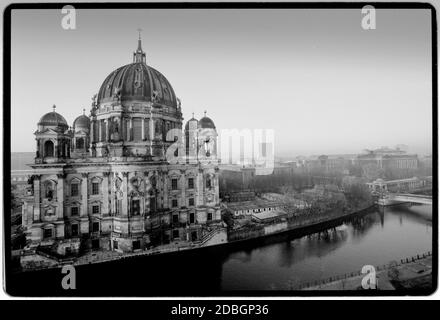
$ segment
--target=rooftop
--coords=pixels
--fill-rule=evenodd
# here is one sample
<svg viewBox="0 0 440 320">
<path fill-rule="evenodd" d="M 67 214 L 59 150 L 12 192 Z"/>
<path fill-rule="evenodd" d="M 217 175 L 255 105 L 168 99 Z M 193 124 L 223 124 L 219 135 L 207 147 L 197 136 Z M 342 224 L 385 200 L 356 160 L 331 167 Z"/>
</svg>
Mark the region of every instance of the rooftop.
<svg viewBox="0 0 440 320">
<path fill-rule="evenodd" d="M 256 200 L 248 201 L 234 202 L 228 203 L 226 204 L 227 208 L 233 211 L 246 210 L 250 210 L 264 208 L 275 207 L 284 206 L 285 204 L 281 202 L 276 201 L 272 201 L 260 199 L 254 199 Z"/>
<path fill-rule="evenodd" d="M 277 210 L 273 211 L 269 211 L 257 213 L 253 213 L 252 216 L 253 217 L 259 220 L 267 220 L 276 218 L 280 218 L 286 216 L 286 212 L 285 212 L 281 210 Z"/>
</svg>

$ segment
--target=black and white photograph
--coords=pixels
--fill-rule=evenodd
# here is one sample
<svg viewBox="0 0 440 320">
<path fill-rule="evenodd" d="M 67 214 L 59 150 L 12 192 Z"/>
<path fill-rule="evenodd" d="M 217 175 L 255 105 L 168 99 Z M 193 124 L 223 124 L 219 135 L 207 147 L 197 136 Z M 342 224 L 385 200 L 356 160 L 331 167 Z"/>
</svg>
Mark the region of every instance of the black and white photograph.
<svg viewBox="0 0 440 320">
<path fill-rule="evenodd" d="M 426 3 L 328 3 L 324 4 L 266 3 L 96 3 L 11 4 L 4 12 L 4 134 L 3 153 L 5 289 L 8 295 L 19 297 L 154 297 L 393 296 L 428 296 L 437 290 L 437 31 L 435 7 Z M 268 312 L 262 304 L 238 310 L 256 315 Z"/>
</svg>

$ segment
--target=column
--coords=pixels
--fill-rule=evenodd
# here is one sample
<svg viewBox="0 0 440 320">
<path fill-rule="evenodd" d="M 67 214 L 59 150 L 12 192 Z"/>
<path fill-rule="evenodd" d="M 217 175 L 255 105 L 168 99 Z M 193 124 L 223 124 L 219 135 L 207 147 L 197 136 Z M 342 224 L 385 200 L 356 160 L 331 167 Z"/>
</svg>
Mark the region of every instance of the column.
<svg viewBox="0 0 440 320">
<path fill-rule="evenodd" d="M 166 171 L 164 172 L 163 173 L 163 196 L 164 200 L 163 201 L 167 208 L 168 206 L 169 208 L 168 195 L 168 179 L 169 181 L 168 172 Z"/>
<path fill-rule="evenodd" d="M 129 130 L 128 119 L 124 119 L 123 124 L 124 122 L 124 140 L 128 141 L 129 139 Z"/>
<path fill-rule="evenodd" d="M 44 145 L 43 141 L 40 141 L 39 148 L 39 152 L 40 150 L 39 156 L 42 158 L 44 158 L 45 154 L 44 156 Z"/>
<path fill-rule="evenodd" d="M 34 212 L 33 221 L 40 221 L 40 191 L 40 176 L 35 174 L 33 182 L 34 200 Z"/>
<path fill-rule="evenodd" d="M 54 145 L 54 157 L 59 157 L 59 152 L 58 143 L 58 139 L 56 139 Z"/>
<path fill-rule="evenodd" d="M 101 142 L 102 141 L 103 135 L 102 120 L 98 120 L 98 126 L 99 142 Z"/>
<path fill-rule="evenodd" d="M 196 205 L 198 206 L 203 205 L 204 200 L 203 197 L 204 192 L 203 183 L 204 185 L 203 176 L 203 169 L 199 168 L 199 170 L 196 177 L 196 189 L 197 187 L 196 194 Z"/>
<path fill-rule="evenodd" d="M 181 192 L 181 202 L 180 206 L 187 206 L 186 201 L 186 194 L 185 196 L 186 184 L 185 170 L 181 170 L 180 182 Z"/>
<path fill-rule="evenodd" d="M 107 142 L 110 141 L 110 134 L 109 121 L 107 118 L 104 122 L 105 124 L 106 136 L 106 140 Z"/>
<path fill-rule="evenodd" d="M 214 196 L 215 194 L 215 204 L 219 204 L 220 200 L 219 195 L 219 183 L 218 168 L 215 168 L 215 172 L 213 181 L 215 190 Z"/>
<path fill-rule="evenodd" d="M 36 157 L 40 157 L 42 156 L 40 152 L 40 143 L 38 139 L 36 141 Z"/>
<path fill-rule="evenodd" d="M 152 118 L 153 117 L 150 117 L 149 122 L 149 128 L 150 134 L 149 132 L 150 140 L 154 140 L 154 122 Z"/>
<path fill-rule="evenodd" d="M 58 202 L 57 215 L 59 220 L 62 220 L 64 216 L 64 179 L 65 175 L 63 174 L 57 174 L 58 179 L 57 180 L 57 204 Z"/>
<path fill-rule="evenodd" d="M 133 120 L 131 117 L 129 120 L 129 136 L 128 140 L 131 141 L 133 140 Z"/>
<path fill-rule="evenodd" d="M 148 171 L 146 171 L 145 170 L 143 180 L 144 178 L 146 188 L 145 189 L 145 194 L 143 202 L 144 203 L 144 207 L 143 212 L 145 216 L 146 216 L 150 214 L 150 194 L 151 186 L 150 182 L 149 175 Z"/>
<path fill-rule="evenodd" d="M 142 122 L 141 126 L 142 125 L 141 133 L 142 131 L 142 141 L 146 140 L 145 139 L 145 120 L 143 117 L 141 121 Z"/>
<path fill-rule="evenodd" d="M 122 210 L 121 214 L 123 217 L 127 217 L 128 215 L 128 172 L 123 172 L 122 175 L 123 175 L 122 188 L 123 195 L 122 204 Z"/>
<path fill-rule="evenodd" d="M 95 122 L 93 119 L 90 124 L 90 142 L 93 143 L 95 138 L 94 135 L 94 128 Z"/>
<path fill-rule="evenodd" d="M 109 172 L 104 172 L 103 175 L 102 189 L 103 197 L 103 203 L 101 213 L 102 217 L 104 215 L 108 215 L 109 213 L 109 192 L 108 188 L 109 184 L 109 178 L 108 180 L 109 174 Z"/>
<path fill-rule="evenodd" d="M 123 117 L 120 116 L 116 117 L 116 119 L 118 126 L 118 142 L 122 140 L 124 140 L 123 129 L 122 118 Z"/>
<path fill-rule="evenodd" d="M 88 173 L 82 173 L 81 193 L 82 197 L 81 213 L 80 216 L 83 217 L 89 216 L 88 215 Z"/>
<path fill-rule="evenodd" d="M 162 193 L 165 189 L 165 185 L 167 185 L 168 177 L 168 171 L 164 172 L 163 171 L 158 174 L 160 174 L 159 183 L 159 190 L 162 190 Z M 158 199 L 160 203 L 160 208 L 162 209 L 168 206 L 168 198 L 166 203 L 165 201 L 165 196 L 164 199 Z"/>
<path fill-rule="evenodd" d="M 115 180 L 116 178 L 113 173 L 112 176 L 110 180 L 110 190 L 111 204 L 111 208 L 109 214 L 110 212 L 113 216 L 116 215 L 117 198 L 115 192 L 113 185 L 115 184 Z"/>
</svg>

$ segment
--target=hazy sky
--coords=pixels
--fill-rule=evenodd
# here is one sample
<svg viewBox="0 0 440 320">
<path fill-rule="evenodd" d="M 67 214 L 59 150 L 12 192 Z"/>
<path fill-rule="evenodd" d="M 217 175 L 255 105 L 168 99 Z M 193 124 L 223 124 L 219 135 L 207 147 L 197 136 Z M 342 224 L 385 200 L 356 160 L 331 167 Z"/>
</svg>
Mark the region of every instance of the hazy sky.
<svg viewBox="0 0 440 320">
<path fill-rule="evenodd" d="M 64 30 L 61 26 L 62 13 L 57 10 L 14 10 L 12 14 L 12 68 L 11 143 L 12 151 L 35 151 L 34 131 L 41 116 L 52 109 L 53 103 L 71 125 L 84 107 L 89 111 L 92 97 L 108 74 L 118 67 L 132 62 L 132 54 L 137 44 L 137 28 L 142 28 L 143 48 L 147 55 L 147 63 L 162 72 L 170 82 L 181 101 L 185 122 L 194 113 L 200 119 L 205 109 L 219 129 L 244 128 L 275 129 L 275 151 L 277 155 L 290 155 L 326 153 L 356 153 L 365 148 L 406 144 L 415 152 L 430 153 L 432 129 L 431 122 L 431 38 L 429 10 L 377 10 L 377 30 L 361 29 L 361 11 L 356 9 L 298 10 L 138 10 L 77 10 L 77 30 Z"/>
</svg>

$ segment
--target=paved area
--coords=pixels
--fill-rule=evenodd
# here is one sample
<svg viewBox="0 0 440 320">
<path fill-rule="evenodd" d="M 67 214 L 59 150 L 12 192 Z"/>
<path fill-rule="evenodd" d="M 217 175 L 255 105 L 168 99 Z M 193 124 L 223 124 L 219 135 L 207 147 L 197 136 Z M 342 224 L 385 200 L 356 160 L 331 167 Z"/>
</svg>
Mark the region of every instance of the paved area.
<svg viewBox="0 0 440 320">
<path fill-rule="evenodd" d="M 390 268 L 378 270 L 376 274 L 378 290 L 391 290 L 414 289 L 429 289 L 432 285 L 432 256 L 428 256 L 428 257 L 395 266 L 397 276 L 393 277 L 390 277 Z M 305 288 L 302 290 L 364 290 L 362 287 L 362 283 L 363 275 L 350 277 L 335 281 Z"/>
</svg>

